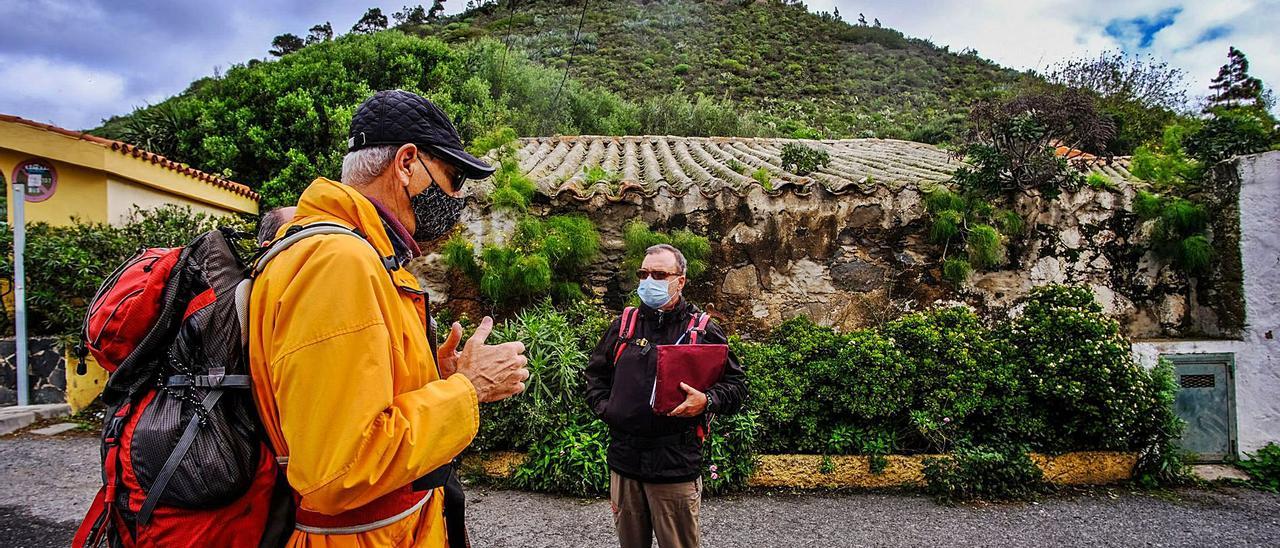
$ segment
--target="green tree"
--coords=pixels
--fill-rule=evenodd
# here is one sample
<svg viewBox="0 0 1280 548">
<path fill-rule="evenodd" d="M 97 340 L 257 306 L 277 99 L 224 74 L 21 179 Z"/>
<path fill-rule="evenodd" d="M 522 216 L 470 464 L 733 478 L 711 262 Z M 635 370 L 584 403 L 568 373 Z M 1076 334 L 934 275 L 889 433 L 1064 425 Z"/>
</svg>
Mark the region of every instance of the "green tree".
<svg viewBox="0 0 1280 548">
<path fill-rule="evenodd" d="M 1265 109 L 1264 90 L 1261 80 L 1250 75 L 1248 61 L 1244 53 L 1232 46 L 1228 53 L 1228 62 L 1220 68 L 1217 76 L 1211 80 L 1210 88 L 1213 92 L 1205 112 L 1210 112 L 1219 107 L 1251 107 Z"/>
<path fill-rule="evenodd" d="M 305 45 L 303 39 L 291 33 L 287 33 L 276 36 L 272 41 L 272 48 L 269 52 L 272 56 L 281 57 L 302 49 Z"/>
<path fill-rule="evenodd" d="M 434 0 L 432 6 L 428 12 L 428 22 L 436 22 L 441 16 L 445 8 L 444 5 L 444 0 Z"/>
<path fill-rule="evenodd" d="M 429 20 L 427 12 L 421 5 L 415 5 L 413 6 L 405 6 L 399 11 L 393 14 L 392 18 L 395 22 L 395 27 L 411 26 L 415 26 L 427 24 Z"/>
<path fill-rule="evenodd" d="M 1233 156 L 1268 150 L 1278 137 L 1277 120 L 1267 111 L 1270 105 L 1269 94 L 1260 79 L 1249 75 L 1248 62 L 1243 52 L 1233 47 L 1229 51 L 1227 63 L 1220 68 L 1218 75 L 1210 82 L 1213 93 L 1205 110 L 1209 117 L 1197 131 L 1189 136 L 1185 144 L 1188 153 L 1208 166 Z"/>
<path fill-rule="evenodd" d="M 325 23 L 315 25 L 309 29 L 309 33 L 306 40 L 306 44 L 309 45 L 320 42 L 325 42 L 333 39 L 334 34 L 331 23 L 327 21 Z"/>
<path fill-rule="evenodd" d="M 387 29 L 388 25 L 387 17 L 383 14 L 380 8 L 370 8 L 357 22 L 352 28 L 350 32 L 357 34 L 367 34 Z"/>
<path fill-rule="evenodd" d="M 1050 82 L 1093 92 L 1099 97 L 1098 109 L 1111 120 L 1116 127 L 1115 137 L 1107 143 L 1107 150 L 1116 154 L 1131 154 L 1136 147 L 1158 137 L 1164 127 L 1173 121 L 1187 106 L 1186 72 L 1151 56 L 1141 57 L 1127 55 L 1119 51 L 1102 53 L 1098 56 L 1068 60 L 1057 65 L 1045 76 Z"/>
</svg>

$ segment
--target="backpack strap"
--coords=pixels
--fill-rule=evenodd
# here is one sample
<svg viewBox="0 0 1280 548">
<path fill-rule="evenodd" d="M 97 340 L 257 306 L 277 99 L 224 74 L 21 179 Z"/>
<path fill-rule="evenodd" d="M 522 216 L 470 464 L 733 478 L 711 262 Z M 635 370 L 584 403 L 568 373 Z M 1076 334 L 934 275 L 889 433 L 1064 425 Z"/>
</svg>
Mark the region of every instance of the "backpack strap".
<svg viewBox="0 0 1280 548">
<path fill-rule="evenodd" d="M 675 344 L 681 344 L 684 340 L 686 336 L 690 338 L 690 344 L 698 344 L 698 335 L 706 332 L 706 327 L 709 322 L 709 315 L 705 313 L 697 313 L 691 317 L 685 332 L 680 337 Z"/>
<path fill-rule="evenodd" d="M 619 341 L 616 346 L 614 364 L 616 365 L 627 344 L 629 344 L 634 335 L 638 319 L 639 309 L 635 307 L 626 307 L 622 314 L 618 335 Z"/>
<path fill-rule="evenodd" d="M 709 315 L 705 313 L 700 313 L 695 315 L 691 318 L 688 330 L 690 335 L 690 344 L 698 344 L 698 338 L 700 334 L 705 333 L 709 320 Z"/>
<path fill-rule="evenodd" d="M 254 279 L 259 276 L 271 260 L 296 243 L 312 236 L 334 234 L 343 234 L 356 237 L 367 243 L 378 254 L 383 267 L 390 272 L 398 268 L 394 257 L 381 257 L 374 246 L 357 231 L 336 223 L 320 222 L 298 227 L 286 232 L 286 236 L 270 243 L 259 252 L 259 256 L 252 262 L 248 276 L 236 286 L 235 299 L 237 312 L 240 322 L 242 348 L 247 347 L 249 336 L 248 327 L 249 297 Z"/>
<path fill-rule="evenodd" d="M 137 522 L 141 525 L 147 525 L 168 483 L 177 469 L 193 443 L 199 431 L 199 427 L 203 421 L 202 417 L 214 407 L 226 391 L 219 389 L 215 389 L 208 392 L 201 403 L 204 413 L 194 412 L 175 448 L 166 461 L 150 489 L 137 516 Z"/>
</svg>

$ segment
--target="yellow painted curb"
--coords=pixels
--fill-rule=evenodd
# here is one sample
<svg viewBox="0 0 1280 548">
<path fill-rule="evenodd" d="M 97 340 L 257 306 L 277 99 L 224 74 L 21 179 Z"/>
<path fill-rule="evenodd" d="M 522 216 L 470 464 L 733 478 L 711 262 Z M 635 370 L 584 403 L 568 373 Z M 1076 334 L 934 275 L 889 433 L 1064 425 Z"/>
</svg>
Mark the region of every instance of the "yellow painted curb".
<svg viewBox="0 0 1280 548">
<path fill-rule="evenodd" d="M 924 460 L 940 455 L 886 455 L 886 466 L 880 474 L 871 473 L 870 457 L 857 455 L 846 456 L 794 455 L 762 455 L 758 457 L 756 471 L 747 483 L 753 487 L 808 489 L 833 488 L 877 488 L 924 485 Z M 1053 456 L 1033 453 L 1029 457 L 1043 470 L 1046 481 L 1060 485 L 1102 485 L 1130 479 L 1138 458 L 1136 453 L 1108 452 L 1074 452 Z M 497 479 L 508 478 L 526 457 L 524 453 L 512 452 L 475 453 L 464 458 L 463 471 Z"/>
<path fill-rule="evenodd" d="M 1051 483 L 1062 485 L 1097 485 L 1121 482 L 1131 479 L 1138 460 L 1138 453 L 1110 452 L 1073 452 L 1055 456 L 1032 454 L 1031 458 L 1044 472 L 1045 479 Z"/>
<path fill-rule="evenodd" d="M 513 451 L 497 451 L 471 454 L 464 457 L 460 471 L 465 474 L 471 474 L 498 479 L 509 478 L 518 466 L 523 463 L 527 454 Z"/>
<path fill-rule="evenodd" d="M 820 455 L 762 455 L 758 457 L 756 471 L 748 482 L 749 486 L 809 489 L 853 487 L 864 488 L 876 488 L 923 484 L 923 461 L 927 456 L 908 456 L 892 455 L 884 457 L 888 463 L 881 474 L 871 473 L 870 457 L 858 455 L 824 457 Z"/>
</svg>

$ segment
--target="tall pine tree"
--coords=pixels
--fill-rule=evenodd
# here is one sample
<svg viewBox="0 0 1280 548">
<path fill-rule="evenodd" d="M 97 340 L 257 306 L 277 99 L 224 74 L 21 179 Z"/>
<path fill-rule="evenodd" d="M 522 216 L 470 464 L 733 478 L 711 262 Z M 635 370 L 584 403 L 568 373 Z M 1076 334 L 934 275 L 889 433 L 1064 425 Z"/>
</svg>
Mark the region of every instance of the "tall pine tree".
<svg viewBox="0 0 1280 548">
<path fill-rule="evenodd" d="M 1212 79 L 1210 87 L 1213 92 L 1206 113 L 1218 107 L 1245 107 L 1265 108 L 1265 103 L 1263 99 L 1263 83 L 1257 78 L 1248 75 L 1248 61 L 1244 53 L 1234 47 L 1230 47 L 1228 55 L 1228 62 L 1220 68 L 1218 76 Z"/>
</svg>

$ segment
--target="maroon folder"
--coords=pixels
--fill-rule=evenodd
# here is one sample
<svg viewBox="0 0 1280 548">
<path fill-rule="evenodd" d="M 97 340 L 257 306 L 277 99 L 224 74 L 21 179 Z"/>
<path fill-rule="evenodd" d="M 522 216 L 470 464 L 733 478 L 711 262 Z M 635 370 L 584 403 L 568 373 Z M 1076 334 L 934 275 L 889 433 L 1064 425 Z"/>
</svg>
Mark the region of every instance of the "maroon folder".
<svg viewBox="0 0 1280 548">
<path fill-rule="evenodd" d="M 721 379 L 728 360 L 728 346 L 724 344 L 678 344 L 678 345 L 657 345 L 658 355 L 656 377 L 651 402 L 655 414 L 666 415 L 686 400 L 687 394 L 679 387 L 682 382 L 703 392 Z"/>
</svg>

